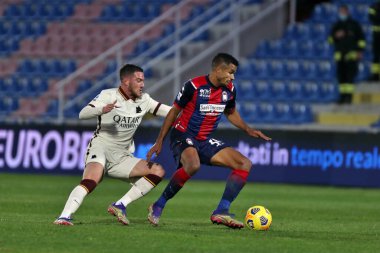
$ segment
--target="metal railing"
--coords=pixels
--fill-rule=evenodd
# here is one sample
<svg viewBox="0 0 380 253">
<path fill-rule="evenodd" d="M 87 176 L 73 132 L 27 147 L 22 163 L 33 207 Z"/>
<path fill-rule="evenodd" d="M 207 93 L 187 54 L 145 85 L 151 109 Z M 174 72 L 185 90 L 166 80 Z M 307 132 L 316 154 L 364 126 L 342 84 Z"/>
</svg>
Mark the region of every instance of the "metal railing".
<svg viewBox="0 0 380 253">
<path fill-rule="evenodd" d="M 111 73 L 99 80 L 89 89 L 69 100 L 65 99 L 64 88 L 71 82 L 79 78 L 93 67 L 100 63 L 112 59 L 117 62 L 117 69 L 121 67 L 124 61 L 124 56 L 123 49 L 129 45 L 133 44 L 140 40 L 146 33 L 155 29 L 161 25 L 171 23 L 175 25 L 175 31 L 162 38 L 145 51 L 127 60 L 130 62 L 139 65 L 145 70 L 152 68 L 164 60 L 171 56 L 175 66 L 170 74 L 161 79 L 152 87 L 147 88 L 146 92 L 151 93 L 157 92 L 166 84 L 170 82 L 174 82 L 174 87 L 172 87 L 173 97 L 178 90 L 176 86 L 180 83 L 180 75 L 184 72 L 190 69 L 204 60 L 209 54 L 217 49 L 222 45 L 231 42 L 233 54 L 239 56 L 239 51 L 240 35 L 250 27 L 274 11 L 288 2 L 294 2 L 291 6 L 295 7 L 294 0 L 282 0 L 272 1 L 262 10 L 256 15 L 241 23 L 240 16 L 241 6 L 245 4 L 249 0 L 222 0 L 212 6 L 196 17 L 182 25 L 181 13 L 187 8 L 192 7 L 192 0 L 184 0 L 172 7 L 160 16 L 106 51 L 93 59 L 58 83 L 58 88 L 59 108 L 57 122 L 61 123 L 65 120 L 64 111 L 79 102 L 98 89 L 109 83 L 116 85 L 118 73 Z M 181 55 L 181 49 L 198 36 L 226 18 L 230 18 L 232 27 L 228 34 L 214 41 L 201 53 L 185 60 Z M 167 48 L 157 55 L 151 55 L 162 47 Z M 193 31 L 184 36 L 181 35 L 191 28 Z M 295 15 L 295 9 L 293 8 L 289 15 Z M 290 20 L 295 20 L 291 16 Z"/>
</svg>

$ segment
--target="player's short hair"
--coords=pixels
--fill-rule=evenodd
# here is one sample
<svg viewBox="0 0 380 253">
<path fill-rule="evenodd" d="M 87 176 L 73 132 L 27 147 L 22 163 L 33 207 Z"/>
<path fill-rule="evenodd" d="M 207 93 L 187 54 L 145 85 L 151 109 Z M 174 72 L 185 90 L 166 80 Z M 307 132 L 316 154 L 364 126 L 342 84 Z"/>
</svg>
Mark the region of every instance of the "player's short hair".
<svg viewBox="0 0 380 253">
<path fill-rule="evenodd" d="M 136 72 L 143 72 L 143 69 L 140 67 L 136 65 L 130 64 L 126 64 L 121 68 L 119 72 L 120 80 L 121 82 L 125 76 L 129 76 L 134 74 Z"/>
<path fill-rule="evenodd" d="M 220 65 L 220 64 L 224 64 L 223 63 L 227 65 L 232 64 L 236 66 L 237 68 L 239 65 L 239 64 L 238 60 L 231 55 L 226 53 L 219 53 L 213 58 L 212 63 L 212 67 L 213 69 Z"/>
</svg>

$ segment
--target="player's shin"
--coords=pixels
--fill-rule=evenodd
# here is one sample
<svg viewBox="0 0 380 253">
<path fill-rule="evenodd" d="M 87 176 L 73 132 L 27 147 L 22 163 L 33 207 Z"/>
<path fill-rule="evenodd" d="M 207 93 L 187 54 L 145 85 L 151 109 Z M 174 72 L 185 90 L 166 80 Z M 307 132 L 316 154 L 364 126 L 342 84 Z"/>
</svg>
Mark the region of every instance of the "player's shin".
<svg viewBox="0 0 380 253">
<path fill-rule="evenodd" d="M 232 201 L 237 197 L 241 190 L 244 186 L 246 182 L 249 172 L 245 170 L 235 169 L 231 172 L 231 173 L 227 179 L 226 186 L 222 197 L 217 208 L 214 212 L 228 212 Z"/>
<path fill-rule="evenodd" d="M 170 181 L 166 187 L 160 198 L 156 201 L 154 205 L 163 208 L 168 200 L 174 197 L 177 193 L 183 186 L 191 177 L 191 176 L 187 174 L 184 168 L 179 168 L 173 175 Z"/>
<path fill-rule="evenodd" d="M 122 205 L 126 206 L 132 202 L 140 198 L 145 195 L 158 185 L 162 179 L 162 178 L 156 175 L 152 174 L 149 174 L 143 177 L 142 177 L 134 183 L 130 190 L 119 200 L 116 203 L 116 205 L 122 204 Z"/>
<path fill-rule="evenodd" d="M 61 214 L 60 217 L 70 218 L 72 214 L 74 214 L 78 209 L 82 203 L 85 196 L 94 190 L 96 186 L 97 185 L 95 181 L 87 179 L 85 179 L 81 181 L 79 185 L 74 188 L 69 196 L 69 197 Z"/>
</svg>

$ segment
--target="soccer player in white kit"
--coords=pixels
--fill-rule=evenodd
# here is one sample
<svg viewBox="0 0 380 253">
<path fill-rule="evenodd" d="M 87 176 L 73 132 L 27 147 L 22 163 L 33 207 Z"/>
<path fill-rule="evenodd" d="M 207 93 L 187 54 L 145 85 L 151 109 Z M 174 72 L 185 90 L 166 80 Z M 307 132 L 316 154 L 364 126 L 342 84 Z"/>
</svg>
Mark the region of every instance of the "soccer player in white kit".
<svg viewBox="0 0 380 253">
<path fill-rule="evenodd" d="M 74 188 L 69 196 L 67 201 L 61 214 L 54 222 L 54 224 L 61 225 L 73 225 L 72 216 L 80 206 L 84 198 L 95 189 L 105 175 L 122 180 L 129 179 L 132 185 L 131 189 L 119 200 L 109 205 L 108 212 L 112 215 L 116 216 L 119 222 L 125 225 L 129 224 L 126 214 L 126 209 L 127 205 L 145 195 L 155 187 L 162 179 L 165 172 L 162 166 L 156 163 L 152 163 L 133 156 L 134 148 L 133 136 L 141 122 L 144 115 L 149 112 L 154 115 L 165 117 L 169 111 L 171 107 L 160 103 L 151 98 L 148 94 L 143 93 L 144 81 L 144 75 L 143 70 L 137 65 L 127 64 L 120 69 L 120 77 L 121 83 L 119 87 L 104 90 L 87 105 L 83 108 L 79 114 L 79 119 L 88 119 L 97 117 L 98 121 L 97 128 L 88 146 L 85 161 L 85 168 L 83 174 L 82 180 L 79 185 Z"/>
</svg>

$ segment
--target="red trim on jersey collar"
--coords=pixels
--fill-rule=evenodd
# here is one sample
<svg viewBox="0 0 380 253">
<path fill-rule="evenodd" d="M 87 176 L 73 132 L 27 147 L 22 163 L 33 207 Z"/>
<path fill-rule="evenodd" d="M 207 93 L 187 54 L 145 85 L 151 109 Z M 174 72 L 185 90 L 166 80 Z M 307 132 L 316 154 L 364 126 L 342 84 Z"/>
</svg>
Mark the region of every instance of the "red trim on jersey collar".
<svg viewBox="0 0 380 253">
<path fill-rule="evenodd" d="M 119 86 L 118 90 L 125 100 L 131 99 L 123 90 L 120 86 Z"/>
</svg>

